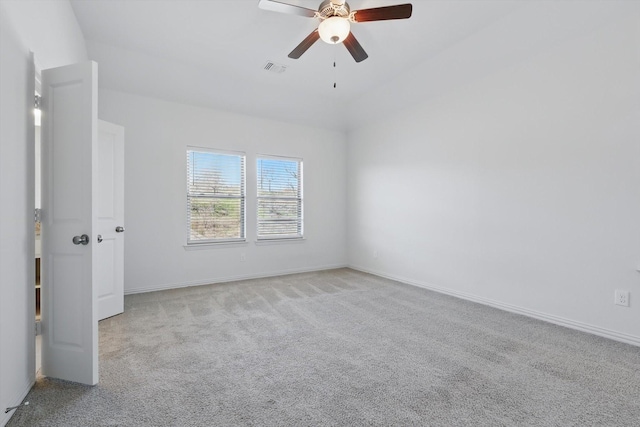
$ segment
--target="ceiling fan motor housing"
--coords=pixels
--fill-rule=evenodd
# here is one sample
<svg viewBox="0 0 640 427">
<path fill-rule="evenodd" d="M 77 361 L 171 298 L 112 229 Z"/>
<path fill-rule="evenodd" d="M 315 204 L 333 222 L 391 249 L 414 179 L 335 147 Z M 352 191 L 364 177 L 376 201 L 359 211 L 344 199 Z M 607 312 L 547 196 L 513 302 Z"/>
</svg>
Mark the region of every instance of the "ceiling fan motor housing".
<svg viewBox="0 0 640 427">
<path fill-rule="evenodd" d="M 347 2 L 332 0 L 324 0 L 320 5 L 318 9 L 318 15 L 321 19 L 325 19 L 334 16 L 336 16 L 344 18 L 348 18 L 350 13 L 350 8 Z"/>
</svg>

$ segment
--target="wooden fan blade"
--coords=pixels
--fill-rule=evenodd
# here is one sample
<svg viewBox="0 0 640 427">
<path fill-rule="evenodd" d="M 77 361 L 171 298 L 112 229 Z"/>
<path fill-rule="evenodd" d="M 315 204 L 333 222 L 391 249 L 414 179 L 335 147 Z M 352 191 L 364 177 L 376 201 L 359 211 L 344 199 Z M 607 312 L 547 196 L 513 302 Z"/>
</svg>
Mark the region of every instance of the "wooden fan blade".
<svg viewBox="0 0 640 427">
<path fill-rule="evenodd" d="M 368 54 L 364 50 L 360 44 L 353 35 L 351 32 L 347 37 L 343 42 L 343 43 L 356 62 L 358 63 L 368 58 Z"/>
<path fill-rule="evenodd" d="M 320 37 L 318 30 L 316 29 L 299 44 L 288 56 L 288 57 L 293 59 L 297 59 L 311 47 Z"/>
<path fill-rule="evenodd" d="M 412 13 L 412 4 L 403 4 L 391 6 L 374 8 L 359 10 L 355 11 L 354 20 L 358 22 L 379 21 L 383 20 L 406 19 L 411 17 Z"/>
<path fill-rule="evenodd" d="M 296 15 L 307 17 L 314 17 L 316 13 L 316 10 L 314 10 L 286 3 L 273 0 L 260 0 L 258 5 L 260 9 L 283 13 L 291 14 Z"/>
</svg>

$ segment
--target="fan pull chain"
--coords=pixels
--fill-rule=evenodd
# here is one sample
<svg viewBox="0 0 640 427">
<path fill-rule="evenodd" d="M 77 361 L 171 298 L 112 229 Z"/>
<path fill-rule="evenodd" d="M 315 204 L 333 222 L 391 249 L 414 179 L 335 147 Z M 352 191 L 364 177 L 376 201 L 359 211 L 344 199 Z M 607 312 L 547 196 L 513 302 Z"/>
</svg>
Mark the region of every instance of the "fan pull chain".
<svg viewBox="0 0 640 427">
<path fill-rule="evenodd" d="M 338 73 L 336 69 L 336 50 L 334 46 L 333 53 L 333 86 L 334 90 L 338 85 L 336 82 L 337 82 L 338 78 L 336 77 Z"/>
<path fill-rule="evenodd" d="M 333 63 L 334 73 L 334 83 L 333 85 L 334 89 L 337 88 L 337 77 L 336 64 L 336 50 L 334 47 L 334 59 Z"/>
</svg>

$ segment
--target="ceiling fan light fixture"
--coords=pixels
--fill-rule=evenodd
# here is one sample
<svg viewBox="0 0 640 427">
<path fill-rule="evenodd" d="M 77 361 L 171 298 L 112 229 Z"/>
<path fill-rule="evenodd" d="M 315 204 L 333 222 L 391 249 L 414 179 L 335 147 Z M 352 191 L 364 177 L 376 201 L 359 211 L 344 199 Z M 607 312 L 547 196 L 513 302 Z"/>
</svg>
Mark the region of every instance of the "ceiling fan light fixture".
<svg viewBox="0 0 640 427">
<path fill-rule="evenodd" d="M 328 44 L 337 44 L 343 42 L 350 33 L 350 21 L 346 18 L 336 16 L 332 16 L 324 20 L 319 24 L 318 31 L 321 39 Z"/>
</svg>

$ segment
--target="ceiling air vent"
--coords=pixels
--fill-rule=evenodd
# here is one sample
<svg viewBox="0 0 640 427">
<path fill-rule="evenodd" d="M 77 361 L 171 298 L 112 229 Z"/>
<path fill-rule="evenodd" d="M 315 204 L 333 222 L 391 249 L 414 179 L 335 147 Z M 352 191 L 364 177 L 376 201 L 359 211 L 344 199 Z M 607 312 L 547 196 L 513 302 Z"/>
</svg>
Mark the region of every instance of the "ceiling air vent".
<svg viewBox="0 0 640 427">
<path fill-rule="evenodd" d="M 272 73 L 279 74 L 284 73 L 287 67 L 285 65 L 277 64 L 271 61 L 267 61 L 263 68 L 267 71 Z"/>
</svg>

